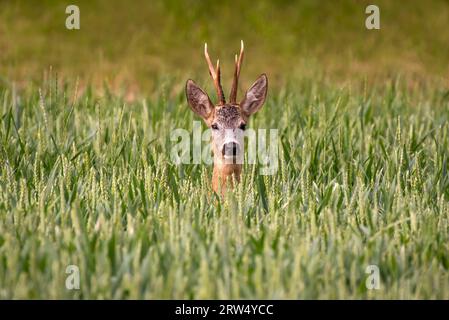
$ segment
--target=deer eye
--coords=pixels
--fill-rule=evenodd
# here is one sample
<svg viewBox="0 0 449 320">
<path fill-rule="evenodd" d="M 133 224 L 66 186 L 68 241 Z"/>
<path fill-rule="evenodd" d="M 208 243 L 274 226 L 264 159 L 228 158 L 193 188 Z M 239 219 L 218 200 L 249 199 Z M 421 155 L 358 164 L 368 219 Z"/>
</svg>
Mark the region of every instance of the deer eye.
<svg viewBox="0 0 449 320">
<path fill-rule="evenodd" d="M 244 123 L 240 124 L 239 129 L 241 130 L 245 130 L 246 129 L 246 125 L 247 124 Z"/>
<path fill-rule="evenodd" d="M 218 130 L 218 125 L 216 124 L 212 124 L 211 127 L 213 130 Z"/>
</svg>

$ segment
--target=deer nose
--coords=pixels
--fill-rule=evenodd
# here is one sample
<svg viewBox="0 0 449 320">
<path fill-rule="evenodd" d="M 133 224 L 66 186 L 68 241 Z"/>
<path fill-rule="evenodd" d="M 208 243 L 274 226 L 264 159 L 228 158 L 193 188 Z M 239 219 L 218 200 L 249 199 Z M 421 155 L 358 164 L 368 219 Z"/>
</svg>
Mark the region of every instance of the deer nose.
<svg viewBox="0 0 449 320">
<path fill-rule="evenodd" d="M 239 148 L 237 143 L 233 142 L 230 142 L 223 145 L 223 147 L 222 152 L 223 156 L 235 156 L 238 154 Z"/>
</svg>

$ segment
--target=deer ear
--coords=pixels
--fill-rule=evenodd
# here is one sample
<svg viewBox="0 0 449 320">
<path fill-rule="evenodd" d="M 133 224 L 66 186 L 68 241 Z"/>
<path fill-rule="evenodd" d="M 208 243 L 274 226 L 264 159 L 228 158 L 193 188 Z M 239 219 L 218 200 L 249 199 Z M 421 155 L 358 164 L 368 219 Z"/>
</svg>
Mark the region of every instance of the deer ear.
<svg viewBox="0 0 449 320">
<path fill-rule="evenodd" d="M 190 107 L 195 113 L 201 117 L 206 120 L 213 114 L 214 106 L 211 101 L 209 97 L 193 80 L 189 79 L 186 84 L 186 96 Z"/>
<path fill-rule="evenodd" d="M 265 100 L 267 94 L 268 80 L 266 75 L 262 74 L 247 91 L 243 99 L 240 104 L 240 106 L 246 115 L 248 116 L 258 111 L 262 106 Z"/>
</svg>

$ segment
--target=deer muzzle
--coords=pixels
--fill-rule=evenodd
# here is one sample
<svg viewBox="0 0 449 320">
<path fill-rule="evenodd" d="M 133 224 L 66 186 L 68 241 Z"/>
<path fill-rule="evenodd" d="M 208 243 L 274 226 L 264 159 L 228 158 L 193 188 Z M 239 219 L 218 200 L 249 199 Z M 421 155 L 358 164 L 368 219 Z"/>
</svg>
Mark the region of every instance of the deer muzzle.
<svg viewBox="0 0 449 320">
<path fill-rule="evenodd" d="M 222 155 L 226 158 L 235 157 L 238 155 L 239 155 L 240 149 L 240 147 L 238 143 L 234 142 L 228 142 L 223 145 L 222 151 Z"/>
</svg>

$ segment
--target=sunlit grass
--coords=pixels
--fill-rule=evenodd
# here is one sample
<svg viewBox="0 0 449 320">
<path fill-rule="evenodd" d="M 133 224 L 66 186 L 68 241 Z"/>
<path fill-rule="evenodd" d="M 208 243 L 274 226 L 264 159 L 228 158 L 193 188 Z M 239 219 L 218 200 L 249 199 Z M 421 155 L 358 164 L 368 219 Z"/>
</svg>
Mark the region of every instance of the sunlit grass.
<svg viewBox="0 0 449 320">
<path fill-rule="evenodd" d="M 211 167 L 204 165 L 174 166 L 170 160 L 170 131 L 176 127 L 191 130 L 194 117 L 188 108 L 181 90 L 173 97 L 168 94 L 177 81 L 163 84 L 153 98 L 126 104 L 120 95 L 110 93 L 100 97 L 91 90 L 77 93 L 75 81 L 61 87 L 53 78 L 40 86 L 18 94 L 11 88 L 0 91 L 0 298 L 424 298 L 449 298 L 448 171 L 448 95 L 442 90 L 421 88 L 411 91 L 400 81 L 361 91 L 328 86 L 320 82 L 298 81 L 279 91 L 270 91 L 266 106 L 249 122 L 252 128 L 279 128 L 280 167 L 275 176 L 259 176 L 256 168 L 246 165 L 242 182 L 231 196 L 220 202 L 212 194 L 210 183 Z M 65 286 L 67 265 L 78 265 L 81 273 L 80 290 L 70 291 Z M 372 264 L 380 266 L 381 290 L 367 290 L 365 269 Z"/>
</svg>

